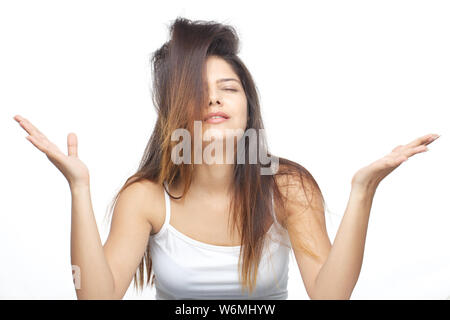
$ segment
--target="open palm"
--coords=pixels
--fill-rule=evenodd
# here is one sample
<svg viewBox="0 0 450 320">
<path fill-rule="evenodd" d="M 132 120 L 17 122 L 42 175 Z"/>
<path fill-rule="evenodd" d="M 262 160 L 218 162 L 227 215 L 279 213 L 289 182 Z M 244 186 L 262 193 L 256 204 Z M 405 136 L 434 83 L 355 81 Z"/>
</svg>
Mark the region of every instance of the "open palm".
<svg viewBox="0 0 450 320">
<path fill-rule="evenodd" d="M 89 185 L 89 172 L 86 166 L 78 157 L 78 145 L 77 136 L 73 133 L 68 133 L 67 140 L 68 154 L 66 155 L 28 120 L 17 114 L 14 118 L 29 135 L 26 138 L 38 149 L 44 153 L 47 157 L 58 169 L 66 178 L 70 186 L 81 185 Z"/>
<path fill-rule="evenodd" d="M 402 163 L 415 154 L 428 151 L 427 145 L 431 143 L 437 139 L 440 136 L 436 134 L 429 134 L 424 136 L 420 137 L 405 145 L 400 145 L 394 148 L 392 152 L 361 169 L 354 175 L 352 182 L 353 185 L 358 185 L 376 187 L 382 180 Z"/>
</svg>

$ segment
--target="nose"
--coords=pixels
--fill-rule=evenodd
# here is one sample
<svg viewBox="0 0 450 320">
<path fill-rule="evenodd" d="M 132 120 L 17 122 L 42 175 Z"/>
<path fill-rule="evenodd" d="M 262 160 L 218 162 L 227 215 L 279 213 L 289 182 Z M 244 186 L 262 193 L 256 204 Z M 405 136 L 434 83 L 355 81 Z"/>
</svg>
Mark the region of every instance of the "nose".
<svg viewBox="0 0 450 320">
<path fill-rule="evenodd" d="M 213 104 L 216 103 L 220 106 L 222 105 L 219 99 L 210 99 L 209 106 L 215 105 Z M 211 102 L 214 101 L 216 102 Z"/>
<path fill-rule="evenodd" d="M 215 91 L 210 94 L 209 106 L 211 106 L 217 103 L 220 107 L 222 104 L 218 96 L 217 96 Z"/>
</svg>

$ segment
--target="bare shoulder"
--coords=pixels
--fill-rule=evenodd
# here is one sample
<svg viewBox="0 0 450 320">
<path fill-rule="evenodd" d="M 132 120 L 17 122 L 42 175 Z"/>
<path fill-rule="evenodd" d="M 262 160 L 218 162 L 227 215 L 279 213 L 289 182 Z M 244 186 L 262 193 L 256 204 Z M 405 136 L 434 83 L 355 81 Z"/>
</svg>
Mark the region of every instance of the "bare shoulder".
<svg viewBox="0 0 450 320">
<path fill-rule="evenodd" d="M 142 208 L 142 212 L 151 227 L 151 234 L 157 233 L 164 222 L 165 216 L 165 211 L 164 190 L 162 186 L 152 181 L 146 179 L 131 183 L 126 189 L 129 196 L 133 198 L 136 202 L 140 204 Z"/>
<path fill-rule="evenodd" d="M 286 170 L 281 169 L 280 175 L 276 179 L 276 183 L 279 188 L 285 209 L 284 211 L 285 219 L 284 223 L 289 235 L 290 242 L 295 256 L 296 261 L 309 297 L 314 297 L 315 280 L 320 270 L 328 257 L 332 246 L 327 232 L 324 211 L 324 205 L 323 196 L 318 184 L 315 179 L 307 169 L 302 166 L 292 162 Z"/>
<path fill-rule="evenodd" d="M 282 199 L 286 210 L 280 214 L 282 215 L 281 220 L 286 223 L 287 219 L 294 214 L 297 215 L 309 209 L 313 208 L 320 211 L 322 208 L 322 200 L 323 200 L 321 191 L 317 183 L 311 174 L 304 168 L 305 171 L 301 173 L 295 170 L 289 170 L 289 168 L 284 167 L 280 167 L 281 174 L 277 174 L 275 177 L 275 181 L 282 196 Z"/>
</svg>

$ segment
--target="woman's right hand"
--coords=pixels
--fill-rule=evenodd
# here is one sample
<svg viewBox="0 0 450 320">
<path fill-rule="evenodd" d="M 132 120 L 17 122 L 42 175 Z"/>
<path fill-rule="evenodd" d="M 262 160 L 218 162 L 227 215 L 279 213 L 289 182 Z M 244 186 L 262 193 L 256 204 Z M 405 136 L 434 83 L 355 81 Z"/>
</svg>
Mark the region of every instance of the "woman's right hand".
<svg viewBox="0 0 450 320">
<path fill-rule="evenodd" d="M 54 144 L 29 121 L 17 114 L 14 118 L 29 135 L 26 138 L 37 148 L 44 153 L 45 153 L 48 158 L 66 178 L 71 188 L 77 186 L 84 186 L 89 185 L 89 172 L 86 166 L 78 157 L 78 145 L 77 136 L 73 133 L 68 134 L 67 139 L 68 155 L 63 154 L 58 147 Z"/>
</svg>

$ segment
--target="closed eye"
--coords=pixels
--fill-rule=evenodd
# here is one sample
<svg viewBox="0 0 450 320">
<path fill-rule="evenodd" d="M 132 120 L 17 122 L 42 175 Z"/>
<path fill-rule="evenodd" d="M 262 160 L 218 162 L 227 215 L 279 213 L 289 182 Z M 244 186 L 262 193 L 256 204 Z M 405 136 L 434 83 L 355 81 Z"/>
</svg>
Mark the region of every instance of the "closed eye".
<svg viewBox="0 0 450 320">
<path fill-rule="evenodd" d="M 224 89 L 227 91 L 234 91 L 235 92 L 239 90 L 234 89 Z"/>
</svg>

